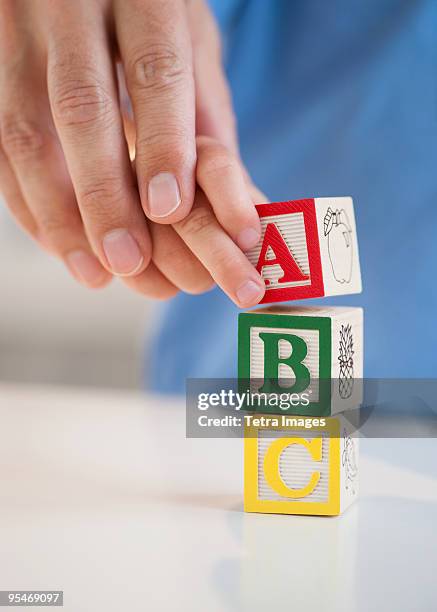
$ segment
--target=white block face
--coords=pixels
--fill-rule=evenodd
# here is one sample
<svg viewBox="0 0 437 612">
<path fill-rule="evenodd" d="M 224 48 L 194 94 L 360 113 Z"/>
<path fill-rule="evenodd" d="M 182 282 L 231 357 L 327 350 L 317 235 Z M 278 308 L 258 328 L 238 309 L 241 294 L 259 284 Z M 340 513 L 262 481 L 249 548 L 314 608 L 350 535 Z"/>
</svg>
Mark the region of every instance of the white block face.
<svg viewBox="0 0 437 612">
<path fill-rule="evenodd" d="M 353 203 L 351 197 L 342 197 L 338 198 L 315 198 L 315 205 L 319 239 L 324 288 L 325 295 L 336 295 L 362 292 L 362 287 L 357 236 Z"/>
<path fill-rule="evenodd" d="M 322 460 L 315 463 L 304 446 L 296 444 L 286 447 L 281 454 L 279 461 L 279 471 L 282 480 L 287 487 L 298 490 L 306 486 L 315 470 L 320 474 L 320 478 L 315 488 L 309 495 L 305 496 L 304 501 L 309 503 L 320 502 L 327 502 L 329 497 L 329 438 L 326 433 L 305 435 L 300 432 L 298 436 L 309 441 L 315 437 L 322 437 Z M 258 495 L 261 500 L 289 501 L 289 499 L 281 496 L 270 488 L 265 479 L 263 465 L 266 452 L 273 440 L 290 435 L 286 430 L 274 431 L 270 430 L 260 430 L 258 440 Z"/>
<path fill-rule="evenodd" d="M 308 351 L 305 358 L 302 362 L 308 369 L 310 373 L 312 382 L 309 387 L 312 401 L 318 401 L 319 355 L 319 330 L 311 330 L 287 328 L 252 327 L 250 333 L 250 370 L 251 388 L 252 392 L 257 392 L 262 385 L 264 374 L 264 343 L 260 337 L 260 333 L 282 333 L 286 335 L 295 335 L 303 339 L 307 345 Z M 285 364 L 280 364 L 278 370 L 279 378 L 284 385 L 292 386 L 295 382 L 296 378 L 293 370 Z M 290 343 L 284 340 L 280 340 L 279 345 L 279 357 L 285 359 L 291 355 L 291 347 Z M 284 386 L 284 391 L 288 390 Z"/>
<path fill-rule="evenodd" d="M 260 221 L 263 235 L 268 224 L 273 223 L 275 224 L 294 259 L 303 273 L 309 276 L 310 272 L 305 228 L 304 221 L 304 217 L 302 212 L 296 212 L 288 215 L 274 215 L 267 217 L 262 217 Z M 266 267 L 263 271 L 263 277 L 270 289 L 297 287 L 307 286 L 311 284 L 311 279 L 292 282 L 278 282 L 284 272 L 278 264 Z M 256 247 L 247 253 L 247 257 L 255 267 L 257 264 L 262 246 L 260 242 Z M 266 258 L 272 260 L 275 256 L 270 247 L 266 254 Z"/>
<path fill-rule="evenodd" d="M 331 360 L 332 366 L 332 414 L 355 408 L 361 405 L 363 398 L 363 310 L 359 308 L 350 308 L 345 310 L 332 319 L 332 344 L 331 348 L 332 354 Z"/>
<path fill-rule="evenodd" d="M 340 511 L 343 512 L 357 499 L 359 492 L 359 439 L 350 424 L 346 419 L 342 419 L 341 426 L 340 451 L 341 456 L 340 459 L 341 463 L 340 476 Z"/>
</svg>

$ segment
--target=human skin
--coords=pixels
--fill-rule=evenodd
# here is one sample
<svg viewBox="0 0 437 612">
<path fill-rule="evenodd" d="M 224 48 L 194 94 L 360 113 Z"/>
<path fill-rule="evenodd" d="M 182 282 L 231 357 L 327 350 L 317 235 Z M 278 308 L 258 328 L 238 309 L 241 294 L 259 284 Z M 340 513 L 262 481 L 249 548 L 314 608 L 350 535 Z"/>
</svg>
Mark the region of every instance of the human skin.
<svg viewBox="0 0 437 612">
<path fill-rule="evenodd" d="M 259 302 L 264 293 L 264 282 L 243 253 L 260 241 L 260 224 L 253 202 L 264 199 L 251 181 L 240 160 L 230 95 L 222 67 L 219 34 L 204 0 L 0 0 L 0 186 L 10 211 L 23 228 L 45 249 L 62 259 L 76 279 L 91 288 L 104 287 L 115 274 L 131 288 L 153 298 L 167 299 L 181 290 L 199 294 L 218 284 L 237 305 L 247 308 Z"/>
</svg>

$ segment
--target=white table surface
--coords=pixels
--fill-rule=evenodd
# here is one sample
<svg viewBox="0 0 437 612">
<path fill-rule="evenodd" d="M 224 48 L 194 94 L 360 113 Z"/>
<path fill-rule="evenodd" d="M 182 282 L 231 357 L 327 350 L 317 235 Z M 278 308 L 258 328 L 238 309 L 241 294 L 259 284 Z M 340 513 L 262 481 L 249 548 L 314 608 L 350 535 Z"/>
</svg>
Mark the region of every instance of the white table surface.
<svg viewBox="0 0 437 612">
<path fill-rule="evenodd" d="M 405 468 L 405 454 L 425 451 L 437 470 L 437 453 L 434 440 L 407 440 L 394 444 L 390 462 L 378 458 L 378 445 L 386 451 L 394 441 L 365 441 L 361 458 L 361 493 L 359 502 L 340 518 L 325 518 L 243 514 L 242 509 L 242 440 L 186 439 L 184 402 L 134 394 L 0 386 L 0 589 L 63 589 L 66 612 L 203 611 L 239 610 L 348 611 L 435 611 L 437 607 L 437 475 Z M 404 454 L 398 466 L 395 453 Z"/>
</svg>

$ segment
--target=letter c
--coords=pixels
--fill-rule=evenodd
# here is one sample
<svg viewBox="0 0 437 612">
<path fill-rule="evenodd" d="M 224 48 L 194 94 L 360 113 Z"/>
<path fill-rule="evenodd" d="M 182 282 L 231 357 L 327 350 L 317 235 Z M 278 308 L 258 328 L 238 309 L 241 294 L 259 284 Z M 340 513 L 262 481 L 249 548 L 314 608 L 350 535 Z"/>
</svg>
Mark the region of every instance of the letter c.
<svg viewBox="0 0 437 612">
<path fill-rule="evenodd" d="M 280 475 L 279 466 L 280 457 L 285 448 L 293 444 L 298 444 L 302 445 L 307 449 L 314 461 L 321 461 L 322 457 L 322 438 L 320 437 L 309 441 L 303 438 L 293 437 L 295 438 L 281 438 L 276 440 L 270 445 L 265 454 L 264 461 L 264 472 L 265 478 L 270 487 L 281 496 L 295 499 L 305 497 L 312 493 L 320 480 L 320 472 L 313 472 L 307 485 L 299 489 L 294 489 L 285 485 Z"/>
</svg>

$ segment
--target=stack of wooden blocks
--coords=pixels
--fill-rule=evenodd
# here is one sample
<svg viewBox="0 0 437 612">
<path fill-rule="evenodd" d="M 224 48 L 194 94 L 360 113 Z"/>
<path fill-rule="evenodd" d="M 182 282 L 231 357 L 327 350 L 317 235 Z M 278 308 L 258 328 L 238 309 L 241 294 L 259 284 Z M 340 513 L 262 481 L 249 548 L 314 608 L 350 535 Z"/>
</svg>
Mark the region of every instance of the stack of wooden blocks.
<svg viewBox="0 0 437 612">
<path fill-rule="evenodd" d="M 239 314 L 239 389 L 252 399 L 245 407 L 251 411 L 245 430 L 244 504 L 246 512 L 324 515 L 338 515 L 354 501 L 358 494 L 358 440 L 351 420 L 341 413 L 358 410 L 362 400 L 363 354 L 363 313 L 360 307 L 294 307 L 279 305 Z M 247 255 L 264 278 L 266 286 L 264 304 L 362 292 L 356 229 L 352 198 L 309 198 L 297 201 L 257 205 L 262 227 L 262 241 Z"/>
</svg>

